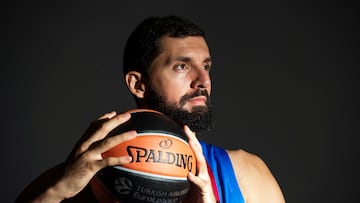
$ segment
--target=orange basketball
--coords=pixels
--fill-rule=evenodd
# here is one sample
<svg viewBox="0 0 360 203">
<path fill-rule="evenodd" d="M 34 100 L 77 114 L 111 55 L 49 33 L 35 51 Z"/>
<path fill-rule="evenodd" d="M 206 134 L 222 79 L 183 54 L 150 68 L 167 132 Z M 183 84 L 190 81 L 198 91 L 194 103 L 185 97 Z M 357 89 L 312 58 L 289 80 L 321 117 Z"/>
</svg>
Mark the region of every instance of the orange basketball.
<svg viewBox="0 0 360 203">
<path fill-rule="evenodd" d="M 186 197 L 190 184 L 187 179 L 188 172 L 196 173 L 196 162 L 195 157 L 187 141 L 187 137 L 181 126 L 171 119 L 163 114 L 156 111 L 145 109 L 130 110 L 131 116 L 130 120 L 114 129 L 108 136 L 116 135 L 131 130 L 136 130 L 138 134 L 136 138 L 120 144 L 108 151 L 103 153 L 103 157 L 114 157 L 128 155 L 132 157 L 132 161 L 128 164 L 120 166 L 108 167 L 100 171 L 96 176 L 97 185 L 100 187 L 113 198 L 122 203 L 169 202 L 179 202 Z"/>
</svg>

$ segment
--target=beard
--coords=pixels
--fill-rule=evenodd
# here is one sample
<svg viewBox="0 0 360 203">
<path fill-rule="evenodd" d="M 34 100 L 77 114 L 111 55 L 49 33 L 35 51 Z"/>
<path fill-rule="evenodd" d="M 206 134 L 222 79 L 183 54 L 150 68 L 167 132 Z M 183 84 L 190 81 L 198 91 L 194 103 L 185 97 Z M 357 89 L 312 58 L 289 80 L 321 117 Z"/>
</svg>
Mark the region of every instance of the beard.
<svg viewBox="0 0 360 203">
<path fill-rule="evenodd" d="M 208 92 L 205 90 L 199 90 L 191 94 L 186 94 L 180 98 L 180 107 L 178 107 L 176 103 L 169 103 L 160 95 L 149 85 L 147 91 L 148 91 L 146 96 L 147 103 L 149 108 L 159 111 L 168 116 L 174 120 L 182 126 L 186 125 L 194 132 L 198 133 L 210 130 L 213 126 L 215 122 L 214 122 L 212 110 L 213 109 Z M 206 96 L 206 106 L 197 106 L 192 108 L 191 111 L 187 111 L 180 108 L 184 106 L 189 99 L 196 97 L 197 96 Z"/>
</svg>

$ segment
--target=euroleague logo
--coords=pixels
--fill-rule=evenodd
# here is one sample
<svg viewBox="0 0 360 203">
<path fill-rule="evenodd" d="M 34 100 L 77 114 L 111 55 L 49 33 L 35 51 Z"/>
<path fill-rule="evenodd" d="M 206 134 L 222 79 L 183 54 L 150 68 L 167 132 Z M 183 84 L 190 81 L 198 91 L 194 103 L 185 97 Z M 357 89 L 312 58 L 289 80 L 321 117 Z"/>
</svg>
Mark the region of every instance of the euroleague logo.
<svg viewBox="0 0 360 203">
<path fill-rule="evenodd" d="M 120 177 L 116 179 L 114 184 L 115 188 L 118 193 L 123 195 L 128 194 L 131 192 L 133 185 L 133 184 L 128 178 L 124 177 Z"/>
</svg>

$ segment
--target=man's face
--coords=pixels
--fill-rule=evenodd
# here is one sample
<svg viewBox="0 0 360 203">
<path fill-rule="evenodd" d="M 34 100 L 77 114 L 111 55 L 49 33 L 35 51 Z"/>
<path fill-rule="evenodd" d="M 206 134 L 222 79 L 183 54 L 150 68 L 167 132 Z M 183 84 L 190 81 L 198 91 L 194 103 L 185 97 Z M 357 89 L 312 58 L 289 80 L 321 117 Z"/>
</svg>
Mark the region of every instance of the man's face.
<svg viewBox="0 0 360 203">
<path fill-rule="evenodd" d="M 148 102 L 149 107 L 158 110 L 171 117 L 182 125 L 187 124 L 194 132 L 199 132 L 205 130 L 209 130 L 213 123 L 211 111 L 210 93 L 211 91 L 211 82 L 209 73 L 211 65 L 210 53 L 204 38 L 200 37 L 192 37 L 180 38 L 164 37 L 161 41 L 161 52 L 151 65 L 149 80 L 146 90 L 145 98 Z"/>
</svg>

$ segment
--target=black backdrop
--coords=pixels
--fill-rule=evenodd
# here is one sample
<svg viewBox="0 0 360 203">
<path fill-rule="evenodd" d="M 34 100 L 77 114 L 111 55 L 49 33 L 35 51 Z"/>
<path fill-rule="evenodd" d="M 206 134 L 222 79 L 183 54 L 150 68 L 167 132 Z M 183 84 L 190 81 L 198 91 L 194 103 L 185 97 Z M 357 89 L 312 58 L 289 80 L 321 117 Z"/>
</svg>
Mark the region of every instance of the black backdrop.
<svg viewBox="0 0 360 203">
<path fill-rule="evenodd" d="M 1 202 L 12 202 L 25 185 L 46 169 L 64 160 L 89 123 L 100 115 L 111 110 L 122 111 L 136 107 L 123 82 L 121 73 L 122 51 L 127 37 L 134 27 L 146 16 L 176 14 L 192 19 L 206 30 L 214 63 L 212 71 L 213 87 L 213 98 L 217 123 L 213 131 L 198 136 L 211 143 L 227 148 L 242 148 L 261 156 L 269 166 L 282 188 L 287 201 L 292 203 L 315 202 L 359 202 L 357 172 L 358 152 L 355 139 L 359 132 L 357 76 L 356 71 L 359 65 L 359 28 L 358 8 L 344 1 L 335 2 L 273 1 L 260 0 L 256 1 L 219 1 L 215 3 L 204 1 L 71 1 L 56 2 L 19 1 L 2 5 L 1 12 L 1 104 Z"/>
</svg>

